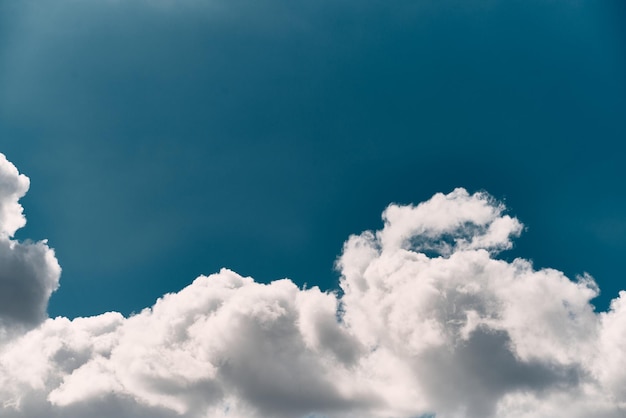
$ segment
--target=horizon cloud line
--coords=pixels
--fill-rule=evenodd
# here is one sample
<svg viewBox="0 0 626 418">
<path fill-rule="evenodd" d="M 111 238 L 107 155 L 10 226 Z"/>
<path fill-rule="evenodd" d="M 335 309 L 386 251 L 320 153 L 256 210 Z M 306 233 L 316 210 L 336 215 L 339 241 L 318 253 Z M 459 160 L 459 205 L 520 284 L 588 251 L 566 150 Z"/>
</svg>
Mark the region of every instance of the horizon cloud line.
<svg viewBox="0 0 626 418">
<path fill-rule="evenodd" d="M 476 418 L 480 417 L 535 418 L 558 416 L 618 418 L 626 411 L 626 292 L 621 291 L 607 312 L 595 312 L 590 302 L 600 292 L 593 278 L 585 273 L 573 281 L 556 269 L 534 269 L 531 262 L 520 257 L 510 262 L 497 258 L 523 231 L 523 223 L 506 213 L 506 207 L 485 192 L 470 193 L 460 187 L 447 194 L 439 193 L 417 205 L 390 204 L 383 212 L 383 229 L 349 236 L 335 265 L 341 276 L 337 292 L 296 286 L 289 278 L 264 284 L 226 269 L 197 279 L 179 291 L 163 295 L 150 307 L 128 317 L 116 312 L 77 318 L 47 318 L 46 307 L 51 294 L 58 288 L 61 269 L 48 242 L 20 242 L 12 237 L 26 222 L 19 200 L 28 191 L 29 179 L 0 153 L 0 417 L 53 417 L 80 418 L 89 416 L 156 417 L 407 417 Z"/>
</svg>

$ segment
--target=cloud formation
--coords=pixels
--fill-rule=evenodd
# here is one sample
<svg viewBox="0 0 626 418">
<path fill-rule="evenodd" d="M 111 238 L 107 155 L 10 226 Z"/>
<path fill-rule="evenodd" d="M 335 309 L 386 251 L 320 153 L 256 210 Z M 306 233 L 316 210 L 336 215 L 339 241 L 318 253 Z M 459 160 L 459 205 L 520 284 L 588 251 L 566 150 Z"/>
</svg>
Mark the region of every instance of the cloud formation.
<svg viewBox="0 0 626 418">
<path fill-rule="evenodd" d="M 214 275 L 199 277 L 181 291 L 163 296 L 151 307 L 127 318 L 116 312 L 71 320 L 61 317 L 43 320 L 46 300 L 57 285 L 60 270 L 53 253 L 44 242 L 23 244 L 10 239 L 24 221 L 17 199 L 25 193 L 29 183 L 4 157 L 0 158 L 2 257 L 13 261 L 0 263 L 2 296 L 11 292 L 14 305 L 1 303 L 0 320 L 14 332 L 5 334 L 0 349 L 0 417 L 68 417 L 109 416 L 132 417 L 414 417 L 418 416 L 457 417 L 623 417 L 626 404 L 626 294 L 622 292 L 607 312 L 597 314 L 590 303 L 599 290 L 590 276 L 582 276 L 573 281 L 554 269 L 535 270 L 528 260 L 519 259 L 509 262 L 496 258 L 522 232 L 522 224 L 486 193 L 469 194 L 464 188 L 437 195 L 417 206 L 390 205 L 383 214 L 384 228 L 349 237 L 336 264 L 341 276 L 338 292 L 321 292 L 317 287 L 302 289 L 286 278 L 265 285 L 225 269 Z M 20 289 L 32 289 L 33 299 Z"/>
<path fill-rule="evenodd" d="M 61 270 L 53 252 L 47 245 L 46 241 L 21 243 L 12 239 L 15 232 L 26 224 L 22 206 L 19 203 L 19 199 L 24 196 L 30 185 L 29 178 L 19 173 L 15 166 L 0 153 L 0 342 L 13 332 L 33 327 L 45 320 L 48 300 L 52 292 L 57 288 Z"/>
</svg>

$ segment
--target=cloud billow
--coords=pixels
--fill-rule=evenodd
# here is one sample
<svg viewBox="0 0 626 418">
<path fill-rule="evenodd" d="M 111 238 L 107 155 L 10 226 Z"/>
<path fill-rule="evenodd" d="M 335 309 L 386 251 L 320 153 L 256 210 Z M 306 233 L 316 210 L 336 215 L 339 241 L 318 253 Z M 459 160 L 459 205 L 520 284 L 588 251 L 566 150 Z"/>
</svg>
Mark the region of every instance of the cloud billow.
<svg viewBox="0 0 626 418">
<path fill-rule="evenodd" d="M 437 195 L 416 206 L 390 205 L 383 214 L 384 228 L 349 237 L 337 262 L 341 292 L 323 292 L 317 287 L 302 289 L 286 278 L 265 285 L 226 269 L 209 276 L 201 276 L 179 292 L 165 295 L 152 306 L 128 318 L 114 311 L 93 317 L 44 319 L 47 299 L 57 284 L 60 271 L 53 252 L 45 243 L 21 244 L 9 238 L 24 223 L 17 200 L 27 190 L 27 183 L 5 159 L 0 161 L 2 175 L 0 256 L 23 264 L 0 263 L 0 286 L 24 302 L 0 307 L 0 320 L 8 330 L 0 346 L 0 417 L 72 417 L 103 416 L 142 417 L 413 417 L 417 416 L 530 418 L 562 416 L 577 417 L 622 417 L 626 406 L 626 293 L 614 300 L 608 312 L 596 313 L 589 301 L 599 292 L 592 278 L 586 275 L 572 281 L 556 269 L 535 270 L 528 260 L 503 261 L 497 257 L 522 232 L 522 224 L 486 193 L 469 194 L 464 188 Z M 21 289 L 32 289 L 30 300 Z"/>
<path fill-rule="evenodd" d="M 47 245 L 46 241 L 22 243 L 12 239 L 15 232 L 26 224 L 22 206 L 17 202 L 28 190 L 30 183 L 28 177 L 20 174 L 15 166 L 0 153 L 0 341 L 15 330 L 31 328 L 45 320 L 48 301 L 51 294 L 58 286 L 60 268 L 53 252 Z"/>
</svg>

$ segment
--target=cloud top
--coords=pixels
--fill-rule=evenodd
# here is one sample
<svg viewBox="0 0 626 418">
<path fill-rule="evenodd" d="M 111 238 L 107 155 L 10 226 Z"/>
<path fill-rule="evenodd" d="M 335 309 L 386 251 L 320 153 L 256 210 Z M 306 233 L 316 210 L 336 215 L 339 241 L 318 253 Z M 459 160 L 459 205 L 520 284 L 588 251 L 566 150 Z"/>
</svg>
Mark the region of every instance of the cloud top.
<svg viewBox="0 0 626 418">
<path fill-rule="evenodd" d="M 179 292 L 165 295 L 152 306 L 128 318 L 114 312 L 86 318 L 42 319 L 39 310 L 58 280 L 58 265 L 46 243 L 21 244 L 4 237 L 2 255 L 20 260 L 33 268 L 29 276 L 0 262 L 2 286 L 13 289 L 19 280 L 25 288 L 46 289 L 26 312 L 38 312 L 29 322 L 1 307 L 0 318 L 7 324 L 30 323 L 4 338 L 0 346 L 0 417 L 72 417 L 103 416 L 142 417 L 413 417 L 417 416 L 535 418 L 560 416 L 579 417 L 623 417 L 626 404 L 626 294 L 622 292 L 607 312 L 597 314 L 590 303 L 599 290 L 588 275 L 571 280 L 555 269 L 536 270 L 528 260 L 503 261 L 497 257 L 522 232 L 522 224 L 489 195 L 457 189 L 448 194 L 438 194 L 418 205 L 390 205 L 383 214 L 384 226 L 380 231 L 368 231 L 349 237 L 337 262 L 340 277 L 340 292 L 323 292 L 316 287 L 303 290 L 286 278 L 265 285 L 226 269 L 209 276 L 201 276 Z M 17 183 L 20 175 L 4 163 L 8 178 Z M 16 203 L 21 190 L 0 199 Z M 29 256 L 17 256 L 16 248 L 28 248 Z"/>
<path fill-rule="evenodd" d="M 23 209 L 18 200 L 25 195 L 29 188 L 30 184 L 28 177 L 19 173 L 17 169 L 11 162 L 6 159 L 5 155 L 0 154 L 0 235 L 10 237 L 12 237 L 18 229 L 22 228 L 26 223 L 26 219 L 23 214 Z"/>
<path fill-rule="evenodd" d="M 427 201 L 416 206 L 410 205 L 403 206 L 394 204 L 387 207 L 383 214 L 384 228 L 377 233 L 377 239 L 385 250 L 390 251 L 405 248 L 420 252 L 434 251 L 447 256 L 455 251 L 481 248 L 494 251 L 498 251 L 510 248 L 512 244 L 509 238 L 520 235 L 522 225 L 518 220 L 507 215 L 503 215 L 505 208 L 486 193 L 477 193 L 470 195 L 464 188 L 458 188 L 446 195 L 439 193 Z"/>
</svg>

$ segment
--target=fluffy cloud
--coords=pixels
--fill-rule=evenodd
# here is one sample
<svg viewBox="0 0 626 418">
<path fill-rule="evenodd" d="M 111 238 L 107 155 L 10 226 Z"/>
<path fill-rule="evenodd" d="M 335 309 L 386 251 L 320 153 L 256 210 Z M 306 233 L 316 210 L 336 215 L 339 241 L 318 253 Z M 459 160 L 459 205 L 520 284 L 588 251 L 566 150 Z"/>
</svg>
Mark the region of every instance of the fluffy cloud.
<svg viewBox="0 0 626 418">
<path fill-rule="evenodd" d="M 288 279 L 262 284 L 225 269 L 209 277 L 201 276 L 179 292 L 163 296 L 153 306 L 127 319 L 116 312 L 71 320 L 61 317 L 40 322 L 40 311 L 28 323 L 37 327 L 7 336 L 0 346 L 0 417 L 65 417 L 110 416 L 133 417 L 413 417 L 417 416 L 458 417 L 623 417 L 626 406 L 626 293 L 613 301 L 610 311 L 596 314 L 589 302 L 598 292 L 592 277 L 584 276 L 572 281 L 554 269 L 535 270 L 526 259 L 507 262 L 496 257 L 523 230 L 520 222 L 506 214 L 503 206 L 484 193 L 470 194 L 459 188 L 448 195 L 439 194 L 417 206 L 390 205 L 383 214 L 383 230 L 350 236 L 336 265 L 341 274 L 340 292 L 322 292 L 317 288 L 301 289 Z M 23 223 L 17 201 L 28 185 L 11 164 L 2 159 L 3 182 L 1 201 L 7 254 L 25 246 L 38 256 L 15 258 L 32 267 L 29 274 L 19 274 L 6 263 L 0 264 L 7 289 L 21 281 L 23 288 L 46 289 L 35 303 L 25 303 L 31 313 L 56 285 L 59 270 L 51 250 L 43 243 L 21 245 L 8 237 Z M 11 311 L 3 307 L 0 316 L 6 323 L 19 322 Z"/>
<path fill-rule="evenodd" d="M 23 209 L 18 200 L 27 192 L 30 183 L 27 177 L 19 173 L 15 166 L 0 153 L 0 342 L 15 331 L 36 326 L 46 318 L 46 310 L 49 297 L 58 286 L 60 268 L 52 250 L 47 246 L 46 241 L 21 243 L 11 239 L 17 230 L 26 224 Z"/>
</svg>

